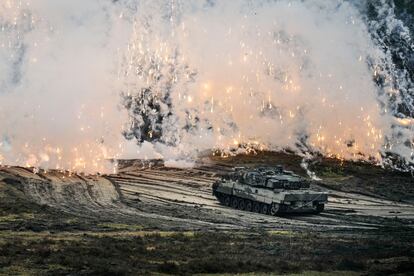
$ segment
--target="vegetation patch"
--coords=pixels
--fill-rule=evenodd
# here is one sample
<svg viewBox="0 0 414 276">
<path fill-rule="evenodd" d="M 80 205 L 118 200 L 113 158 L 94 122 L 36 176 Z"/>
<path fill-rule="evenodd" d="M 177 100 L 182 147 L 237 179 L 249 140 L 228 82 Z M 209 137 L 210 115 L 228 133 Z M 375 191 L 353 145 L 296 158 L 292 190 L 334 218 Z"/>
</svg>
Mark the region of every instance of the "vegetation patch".
<svg viewBox="0 0 414 276">
<path fill-rule="evenodd" d="M 121 230 L 134 231 L 138 231 L 143 229 L 144 228 L 140 225 L 121 224 L 119 223 L 101 223 L 97 225 L 103 228 L 107 228 L 111 230 Z"/>
<path fill-rule="evenodd" d="M 414 261 L 414 254 L 411 248 L 414 238 L 412 233 L 395 233 L 387 237 L 368 234 L 361 236 L 338 237 L 333 234 L 329 235 L 320 233 L 307 234 L 303 233 L 294 234 L 282 232 L 269 233 L 255 232 L 194 232 L 189 234 L 178 232 L 161 232 L 156 231 L 133 235 L 120 235 L 116 232 L 64 233 L 57 234 L 24 232 L 24 234 L 0 233 L 0 273 L 9 273 L 13 271 L 29 271 L 34 267 L 40 269 L 39 273 L 56 274 L 68 274 L 81 271 L 87 274 L 111 273 L 120 275 L 158 273 L 183 274 L 212 273 L 216 274 L 235 273 L 289 273 L 294 274 L 306 272 L 314 276 L 315 271 L 341 275 L 341 271 L 360 273 L 400 272 L 404 273 L 409 271 L 408 263 Z"/>
</svg>

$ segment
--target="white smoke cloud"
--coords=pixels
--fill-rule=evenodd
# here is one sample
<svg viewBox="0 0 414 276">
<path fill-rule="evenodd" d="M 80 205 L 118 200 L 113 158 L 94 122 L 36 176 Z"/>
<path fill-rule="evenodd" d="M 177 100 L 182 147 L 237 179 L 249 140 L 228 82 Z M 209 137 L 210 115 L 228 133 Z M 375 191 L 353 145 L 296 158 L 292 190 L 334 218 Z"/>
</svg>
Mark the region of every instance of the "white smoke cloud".
<svg viewBox="0 0 414 276">
<path fill-rule="evenodd" d="M 0 9 L 3 30 L 1 36 L 6 45 L 0 51 L 6 60 L 11 60 L 6 68 L 9 72 L 1 75 L 2 90 L 0 94 L 0 127 L 3 140 L 0 150 L 7 164 L 38 165 L 47 167 L 93 171 L 105 170 L 103 159 L 115 157 L 120 150 L 117 145 L 122 142 L 121 131 L 122 122 L 126 119 L 118 108 L 119 97 L 116 86 L 117 49 L 122 48 L 129 33 L 128 26 L 119 21 L 111 4 L 100 1 L 27 1 L 27 4 L 20 5 L 20 1 L 8 1 Z M 21 72 L 21 77 L 17 81 L 8 76 Z M 24 52 L 17 63 L 12 56 Z M 6 18 L 11 10 L 16 16 Z M 26 28 L 30 23 L 31 29 Z"/>
<path fill-rule="evenodd" d="M 127 55 L 125 78 L 129 95 L 140 95 L 140 89 L 149 87 L 161 98 L 166 97 L 165 86 L 171 86 L 171 94 L 174 110 L 169 118 L 167 127 L 163 124 L 163 140 L 170 141 L 180 132 L 179 142 L 189 149 L 203 150 L 212 148 L 229 149 L 241 144 L 259 145 L 272 150 L 285 148 L 317 151 L 327 155 L 347 159 L 374 158 L 380 162 L 385 137 L 391 137 L 393 118 L 378 99 L 379 89 L 373 81 L 376 73 L 366 62 L 379 62 L 384 55 L 374 44 L 358 9 L 348 2 L 315 0 L 306 2 L 296 1 L 251 2 L 247 1 L 217 1 L 210 5 L 198 2 L 178 2 L 170 12 L 158 13 L 159 17 L 145 18 L 146 10 L 138 14 L 134 32 Z M 163 70 L 178 60 L 179 64 L 188 66 L 191 70 L 175 70 L 169 78 Z M 189 83 L 189 72 L 196 72 L 196 77 Z M 172 110 L 160 108 L 165 117 Z M 150 68 L 142 71 L 135 68 Z M 152 74 L 145 73 L 152 70 L 156 72 Z"/>
<path fill-rule="evenodd" d="M 217 148 L 225 151 L 243 144 L 275 150 L 285 148 L 318 151 L 326 155 L 349 159 L 373 158 L 381 162 L 386 137 L 392 137 L 394 118 L 382 103 L 388 99 L 379 98 L 380 91 L 373 81 L 376 73 L 366 62 L 381 62 L 384 55 L 373 42 L 359 10 L 352 4 L 340 0 L 284 1 L 139 1 L 79 0 L 63 1 L 41 0 L 7 0 L 0 4 L 0 160 L 3 164 L 31 165 L 93 172 L 107 170 L 106 159 L 123 157 L 162 156 L 169 160 L 184 156 L 188 159 L 200 151 Z M 171 148 L 160 143 L 136 149 L 120 135 L 128 119 L 126 112 L 119 107 L 121 93 L 135 95 L 144 87 L 149 87 L 160 97 L 168 94 L 172 107 L 163 104 L 159 112 L 166 118 L 162 123 L 162 140 L 177 145 Z M 396 145 L 407 159 L 412 152 L 399 146 L 407 139 L 399 139 Z M 147 69 L 150 64 L 162 73 L 161 79 Z M 412 137 L 412 131 L 405 129 L 404 137 Z M 155 149 L 153 155 L 148 152 L 149 148 Z"/>
</svg>

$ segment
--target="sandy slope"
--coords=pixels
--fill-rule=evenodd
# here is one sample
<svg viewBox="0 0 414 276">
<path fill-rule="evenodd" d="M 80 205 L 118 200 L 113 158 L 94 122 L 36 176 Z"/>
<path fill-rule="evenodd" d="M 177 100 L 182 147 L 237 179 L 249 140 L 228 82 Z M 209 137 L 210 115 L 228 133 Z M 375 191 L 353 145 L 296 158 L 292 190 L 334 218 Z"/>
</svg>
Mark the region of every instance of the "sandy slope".
<svg viewBox="0 0 414 276">
<path fill-rule="evenodd" d="M 142 163 L 136 162 L 125 167 L 117 175 L 97 176 L 85 176 L 53 171 L 34 174 L 30 169 L 14 167 L 0 169 L 0 181 L 5 185 L 18 186 L 30 201 L 51 207 L 56 210 L 82 218 L 105 222 L 135 224 L 147 229 L 178 230 L 211 229 L 293 229 L 302 230 L 309 229 L 321 231 L 345 231 L 377 229 L 394 225 L 398 222 L 410 227 L 414 226 L 414 204 L 410 202 L 398 202 L 379 196 L 362 194 L 358 192 L 347 192 L 339 191 L 336 186 L 325 184 L 336 180 L 331 178 L 313 186 L 314 189 L 328 191 L 330 195 L 325 212 L 319 215 L 295 215 L 275 217 L 235 210 L 220 205 L 211 194 L 211 184 L 222 174 L 230 171 L 234 164 L 210 159 L 201 161 L 192 169 L 165 168 L 160 162 Z"/>
</svg>

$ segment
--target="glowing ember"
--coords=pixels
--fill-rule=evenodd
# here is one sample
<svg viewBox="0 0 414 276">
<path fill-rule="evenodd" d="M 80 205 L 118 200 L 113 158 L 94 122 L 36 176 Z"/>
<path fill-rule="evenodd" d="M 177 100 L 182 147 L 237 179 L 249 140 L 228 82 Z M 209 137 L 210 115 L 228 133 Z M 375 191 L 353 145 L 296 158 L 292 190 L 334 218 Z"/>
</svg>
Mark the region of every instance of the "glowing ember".
<svg viewBox="0 0 414 276">
<path fill-rule="evenodd" d="M 380 42 L 370 31 L 359 10 L 352 2 L 315 0 L 307 1 L 132 1 L 75 1 L 63 5 L 30 1 L 7 0 L 0 4 L 0 163 L 91 172 L 113 171 L 114 165 L 106 160 L 129 157 L 142 158 L 150 155 L 147 148 L 136 146 L 146 141 L 153 143 L 150 149 L 156 157 L 192 159 L 203 150 L 217 150 L 223 157 L 236 153 L 253 153 L 257 150 L 274 150 L 289 149 L 299 153 L 315 152 L 341 159 L 361 159 L 388 162 L 388 155 L 395 154 L 407 162 L 412 160 L 413 120 L 398 113 L 398 102 L 403 101 L 402 94 L 404 84 L 387 69 L 392 67 L 388 54 L 381 51 Z"/>
</svg>

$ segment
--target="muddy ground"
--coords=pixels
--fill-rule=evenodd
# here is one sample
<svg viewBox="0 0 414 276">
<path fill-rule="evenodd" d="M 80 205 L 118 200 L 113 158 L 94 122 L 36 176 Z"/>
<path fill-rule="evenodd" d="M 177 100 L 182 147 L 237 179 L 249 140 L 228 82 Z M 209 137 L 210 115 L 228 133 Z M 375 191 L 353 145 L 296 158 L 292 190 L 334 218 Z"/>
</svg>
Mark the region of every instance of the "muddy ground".
<svg viewBox="0 0 414 276">
<path fill-rule="evenodd" d="M 166 168 L 161 161 L 124 161 L 118 174 L 93 176 L 53 171 L 34 173 L 31 168 L 0 167 L 0 274 L 44 274 L 55 275 L 78 274 L 151 274 L 256 273 L 328 275 L 369 274 L 411 274 L 414 270 L 414 182 L 411 174 L 391 171 L 364 163 L 346 162 L 330 159 L 322 159 L 312 163 L 311 168 L 322 180 L 311 185 L 313 189 L 329 192 L 329 201 L 324 212 L 318 215 L 300 214 L 275 217 L 231 209 L 220 205 L 211 194 L 212 183 L 235 166 L 281 165 L 304 176 L 306 172 L 300 167 L 301 158 L 288 153 L 265 153 L 227 158 L 211 157 L 201 158 L 193 169 Z"/>
</svg>

